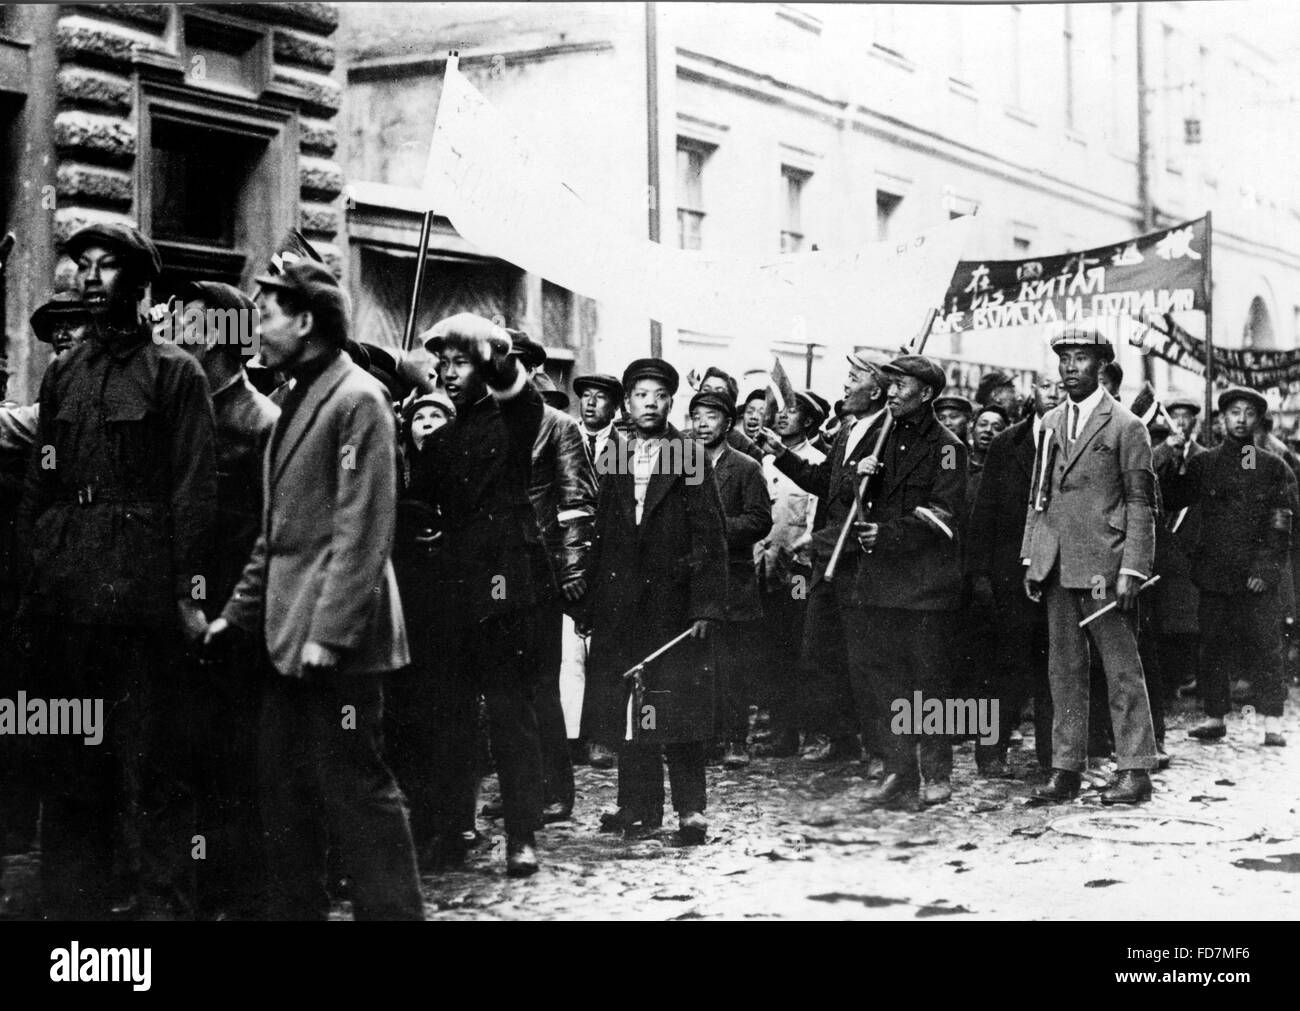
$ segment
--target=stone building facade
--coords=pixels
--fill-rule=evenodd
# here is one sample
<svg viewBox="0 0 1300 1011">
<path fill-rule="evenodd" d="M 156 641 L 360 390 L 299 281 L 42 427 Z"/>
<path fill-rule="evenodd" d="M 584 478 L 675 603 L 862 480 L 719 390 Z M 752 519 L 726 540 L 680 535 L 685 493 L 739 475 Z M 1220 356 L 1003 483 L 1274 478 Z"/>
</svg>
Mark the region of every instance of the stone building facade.
<svg viewBox="0 0 1300 1011">
<path fill-rule="evenodd" d="M 88 222 L 107 219 L 136 223 L 158 241 L 166 272 L 152 295 L 159 301 L 181 279 L 203 276 L 248 286 L 286 230 L 297 226 L 336 269 L 340 269 L 342 171 L 336 159 L 342 86 L 333 78 L 338 7 L 324 3 L 174 4 L 103 4 L 11 5 L 0 9 L 0 226 L 15 233 L 18 242 L 5 273 L 5 326 L 10 398 L 24 403 L 35 395 L 49 352 L 31 337 L 27 321 L 32 311 L 68 280 L 71 263 L 57 253 L 57 243 Z"/>
</svg>

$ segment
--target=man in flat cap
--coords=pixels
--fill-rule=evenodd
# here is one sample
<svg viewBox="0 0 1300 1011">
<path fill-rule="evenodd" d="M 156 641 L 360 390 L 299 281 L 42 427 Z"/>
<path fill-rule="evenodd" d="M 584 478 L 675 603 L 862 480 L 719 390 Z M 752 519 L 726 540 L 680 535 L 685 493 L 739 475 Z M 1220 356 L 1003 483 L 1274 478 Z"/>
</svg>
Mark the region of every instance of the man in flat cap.
<svg viewBox="0 0 1300 1011">
<path fill-rule="evenodd" d="M 682 842 L 700 844 L 706 839 L 705 748 L 713 733 L 714 680 L 709 645 L 710 630 L 725 617 L 728 554 L 721 505 L 711 463 L 702 444 L 679 433 L 667 420 L 679 380 L 675 368 L 659 358 L 635 360 L 621 377 L 633 436 L 620 459 L 599 461 L 600 487 L 584 626 L 592 632 L 582 724 L 592 740 L 618 749 L 618 810 L 602 815 L 602 831 L 653 832 L 662 822 L 664 801 L 663 766 L 665 759 Z M 691 635 L 628 679 L 623 675 L 686 631 Z"/>
<path fill-rule="evenodd" d="M 917 736 L 914 721 L 899 717 L 898 700 L 913 700 L 918 691 L 924 699 L 947 699 L 954 662 L 952 628 L 962 593 L 961 562 L 966 510 L 967 446 L 936 421 L 931 404 L 947 383 L 942 367 L 925 356 L 903 355 L 881 369 L 888 381 L 888 406 L 894 422 L 879 456 L 867 456 L 860 470 L 874 477 L 854 536 L 864 553 L 855 577 L 855 604 L 859 609 L 858 634 L 872 644 L 860 675 L 873 698 L 885 748 L 885 778 L 863 798 L 871 807 L 943 803 L 951 796 L 951 739 L 945 733 Z"/>
<path fill-rule="evenodd" d="M 257 540 L 237 586 L 207 634 L 209 648 L 217 652 L 243 635 L 263 640 L 276 674 L 264 681 L 259 736 L 260 793 L 269 886 L 269 919 L 327 919 L 326 841 L 336 849 L 339 874 L 351 879 L 355 919 L 423 919 L 413 847 L 401 793 L 381 754 L 383 678 L 410 662 L 402 608 L 391 560 L 396 510 L 395 424 L 387 390 L 343 352 L 349 333 L 349 301 L 332 273 L 322 263 L 300 259 L 276 275 L 259 275 L 260 354 L 266 365 L 294 379 L 271 433 L 263 464 L 264 503 Z"/>
<path fill-rule="evenodd" d="M 1052 705 L 1048 677 L 1048 637 L 1046 615 L 1042 603 L 1030 600 L 1024 592 L 1021 548 L 1037 453 L 1044 437 L 1043 417 L 1060 403 L 1063 392 L 1058 376 L 1044 373 L 1034 376 L 1032 399 L 1033 414 L 993 439 L 972 509 L 967 538 L 965 562 L 973 604 L 992 615 L 998 645 L 987 675 L 988 698 L 999 700 L 999 738 L 994 744 L 976 744 L 976 763 L 982 776 L 1001 779 L 1009 774 L 1006 759 L 1012 733 L 1018 729 L 1026 700 L 1033 698 L 1036 757 L 1043 772 L 1051 769 Z"/>
<path fill-rule="evenodd" d="M 724 748 L 723 765 L 738 768 L 750 763 L 748 740 L 750 706 L 764 703 L 766 693 L 761 671 L 771 661 L 761 650 L 764 620 L 754 559 L 755 546 L 772 527 L 771 505 L 759 463 L 731 448 L 726 439 L 735 419 L 735 402 L 726 394 L 702 390 L 693 397 L 688 408 L 696 439 L 702 443 L 712 466 L 722 508 L 729 559 L 725 619 L 720 625 L 716 641 L 719 711 L 719 739 Z"/>
<path fill-rule="evenodd" d="M 844 389 L 845 420 L 827 457 L 815 463 L 787 450 L 780 435 L 768 429 L 762 430 L 762 448 L 773 454 L 775 467 L 818 500 L 811 550 L 812 577 L 809 585 L 801 667 L 809 679 L 803 690 L 803 723 L 812 740 L 807 742 L 803 757 L 815 761 L 857 760 L 863 752 L 857 736 L 863 734 L 868 754 L 883 754 L 884 742 L 872 740 L 879 726 L 861 676 L 866 660 L 866 647 L 856 634 L 857 612 L 853 602 L 854 577 L 862 554 L 855 537 L 846 539 L 833 580 L 825 580 L 826 568 L 852 506 L 859 482 L 857 466 L 871 451 L 884 416 L 886 380 L 882 371 L 889 358 L 864 350 L 848 356 L 849 370 Z"/>
<path fill-rule="evenodd" d="M 766 701 L 770 718 L 769 753 L 774 757 L 788 757 L 798 754 L 801 716 L 797 708 L 805 677 L 801 675 L 801 654 L 812 567 L 812 540 L 819 498 L 803 489 L 777 467 L 772 456 L 763 460 L 763 472 L 772 506 L 772 530 L 755 548 L 765 617 L 763 641 L 767 657 L 768 680 Z M 831 411 L 826 400 L 811 390 L 802 391 L 778 413 L 774 428 L 785 450 L 816 468 L 827 458 L 810 441 Z"/>
<path fill-rule="evenodd" d="M 261 915 L 265 880 L 257 785 L 257 730 L 263 682 L 268 670 L 264 647 L 250 635 L 227 652 L 191 666 L 189 676 L 195 695 L 195 784 L 199 829 L 209 844 L 208 855 L 198 866 L 198 907 L 200 916 L 248 918 Z M 166 334 L 199 361 L 211 389 L 216 423 L 217 503 L 212 574 L 201 605 L 208 620 L 215 620 L 234 589 L 255 546 L 262 519 L 262 459 L 279 409 L 250 385 L 243 364 L 257 351 L 259 315 L 252 299 L 228 284 L 201 281 L 183 284 L 174 299 L 167 331 L 155 330 L 155 339 Z"/>
<path fill-rule="evenodd" d="M 936 399 L 933 409 L 937 420 L 963 443 L 969 443 L 970 427 L 974 414 L 974 407 L 968 399 L 959 395 L 944 395 Z"/>
<path fill-rule="evenodd" d="M 1065 801 L 1077 796 L 1087 760 L 1090 644 L 1100 655 L 1108 687 L 1118 775 L 1100 799 L 1107 804 L 1146 802 L 1151 796 L 1150 771 L 1157 761 L 1153 722 L 1137 642 L 1138 591 L 1153 572 L 1155 525 L 1150 439 L 1144 424 L 1100 387 L 1100 369 L 1115 355 L 1107 335 L 1096 325 L 1071 325 L 1059 329 L 1051 341 L 1067 400 L 1044 417 L 1044 441 L 1038 459 L 1021 552 L 1026 563 L 1025 588 L 1030 600 L 1046 602 L 1050 637 L 1049 670 L 1054 710 L 1052 775 L 1035 796 L 1045 801 Z M 1079 623 L 1113 601 L 1118 605 L 1081 628 Z"/>
<path fill-rule="evenodd" d="M 1234 386 L 1220 394 L 1217 405 L 1226 422 L 1223 443 L 1188 460 L 1185 470 L 1167 460 L 1160 476 L 1167 506 L 1172 510 L 1199 504 L 1202 513 L 1199 537 L 1191 549 L 1192 577 L 1199 590 L 1199 623 L 1202 630 L 1199 684 L 1206 719 L 1188 732 L 1191 737 L 1209 742 L 1226 736 L 1225 718 L 1230 706 L 1230 673 L 1249 672 L 1257 697 L 1257 709 L 1264 717 L 1264 744 L 1284 745 L 1281 723 L 1286 694 L 1281 651 L 1279 590 L 1289 550 L 1293 517 L 1284 464 L 1277 456 L 1256 446 L 1253 439 L 1258 422 L 1269 411 L 1266 399 L 1254 390 Z"/>
<path fill-rule="evenodd" d="M 440 678 L 440 699 L 430 731 L 438 750 L 436 836 L 421 842 L 422 862 L 437 869 L 464 862 L 467 832 L 473 829 L 478 783 L 476 736 L 478 698 L 486 701 L 491 747 L 500 780 L 506 841 L 506 873 L 513 877 L 529 876 L 538 870 L 535 833 L 542 825 L 544 786 L 541 744 L 535 700 L 539 685 L 538 614 L 553 604 L 557 590 L 530 493 L 534 449 L 546 408 L 504 329 L 479 316 L 461 312 L 433 326 L 425 346 L 439 357 L 439 374 L 456 407 L 456 419 L 434 432 L 414 461 L 410 496 L 438 510 L 442 528 L 441 549 L 432 557 L 433 584 L 441 602 L 436 619 L 447 671 Z"/>
<path fill-rule="evenodd" d="M 205 376 L 195 359 L 171 343 L 154 343 L 141 315 L 146 292 L 161 270 L 154 244 L 133 228 L 115 224 L 86 227 L 69 238 L 64 251 L 76 262 L 78 293 L 95 320 L 88 339 L 52 362 L 42 381 L 40 418 L 19 519 L 19 540 L 32 554 L 26 608 L 33 621 L 33 681 L 46 697 L 104 699 L 103 745 L 89 748 L 72 736 L 45 738 L 41 766 L 47 773 L 42 824 L 42 901 L 47 918 L 102 918 L 116 905 L 124 915 L 186 916 L 193 910 L 193 811 L 188 759 L 189 686 L 175 676 L 178 657 L 207 627 L 201 606 L 214 575 L 210 565 L 216 498 L 213 410 Z"/>
<path fill-rule="evenodd" d="M 1199 634 L 1198 627 L 1199 593 L 1192 578 L 1189 549 L 1200 540 L 1201 510 L 1198 503 L 1183 509 L 1169 509 L 1167 505 L 1159 521 L 1163 529 L 1157 531 L 1155 566 L 1162 578 L 1149 592 L 1154 598 L 1159 653 L 1165 678 L 1164 685 L 1168 698 L 1182 685 L 1195 686 L 1199 660 Z M 1202 406 L 1197 398 L 1173 395 L 1165 400 L 1164 407 L 1171 423 L 1171 432 L 1153 451 L 1153 467 L 1161 480 L 1173 470 L 1185 475 L 1189 461 L 1207 450 L 1196 438 Z"/>
<path fill-rule="evenodd" d="M 596 373 L 577 377 L 572 384 L 579 399 L 582 434 L 584 449 L 592 465 L 594 477 L 598 487 L 601 474 L 594 472 L 599 459 L 617 460 L 622 458 L 621 447 L 625 438 L 614 422 L 624 400 L 624 390 L 621 381 L 613 375 Z M 578 635 L 571 622 L 566 621 L 566 656 L 570 659 L 562 668 L 562 682 L 569 677 L 570 691 L 562 694 L 565 716 L 575 763 L 589 764 L 597 768 L 612 768 L 616 760 L 615 752 L 601 744 L 589 741 L 581 725 L 583 689 L 587 656 L 587 639 Z M 615 449 L 606 457 L 606 446 L 612 442 Z"/>
</svg>

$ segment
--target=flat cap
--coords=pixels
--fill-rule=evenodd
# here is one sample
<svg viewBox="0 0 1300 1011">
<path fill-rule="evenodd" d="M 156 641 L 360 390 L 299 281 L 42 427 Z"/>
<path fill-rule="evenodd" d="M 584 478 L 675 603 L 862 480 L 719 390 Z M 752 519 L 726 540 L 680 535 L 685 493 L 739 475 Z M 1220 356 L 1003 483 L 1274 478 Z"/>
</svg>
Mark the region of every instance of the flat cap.
<svg viewBox="0 0 1300 1011">
<path fill-rule="evenodd" d="M 766 401 L 767 397 L 767 390 L 764 388 L 756 388 L 748 394 L 743 403 L 746 407 L 751 401 L 760 400 Z"/>
<path fill-rule="evenodd" d="M 918 379 L 930 387 L 936 396 L 947 386 L 947 378 L 942 368 L 934 361 L 924 356 L 916 355 L 906 355 L 896 358 L 880 370 L 884 375 L 893 377 L 910 376 Z"/>
<path fill-rule="evenodd" d="M 1239 386 L 1233 386 L 1221 393 L 1218 398 L 1217 403 L 1220 412 L 1226 412 L 1228 405 L 1239 400 L 1244 400 L 1254 405 L 1262 416 L 1268 413 L 1269 407 L 1268 402 L 1264 396 L 1255 390 Z"/>
<path fill-rule="evenodd" d="M 347 331 L 349 302 L 347 297 L 333 273 L 322 263 L 310 260 L 302 260 L 285 266 L 281 273 L 258 275 L 254 281 L 264 290 L 285 292 L 310 311 L 318 313 L 332 312 L 344 328 L 342 334 L 330 335 L 345 345 L 350 342 Z M 367 364 L 361 367 L 368 369 L 368 353 Z"/>
<path fill-rule="evenodd" d="M 622 385 L 629 393 L 636 380 L 643 378 L 652 378 L 664 383 L 671 396 L 677 392 L 680 380 L 677 370 L 668 362 L 660 358 L 642 358 L 634 361 L 626 368 L 622 378 Z"/>
<path fill-rule="evenodd" d="M 888 355 L 868 350 L 860 350 L 847 355 L 847 360 L 852 367 L 880 375 L 883 368 L 888 365 L 890 360 Z"/>
<path fill-rule="evenodd" d="M 796 392 L 796 400 L 812 416 L 814 425 L 820 426 L 828 417 L 831 409 L 827 400 L 811 390 Z"/>
<path fill-rule="evenodd" d="M 1053 351 L 1058 353 L 1067 348 L 1093 347 L 1099 351 L 1104 361 L 1113 361 L 1115 357 L 1114 348 L 1108 336 L 1101 331 L 1096 325 L 1075 323 L 1058 328 L 1050 339 L 1050 345 Z"/>
<path fill-rule="evenodd" d="M 992 413 L 1002 418 L 1005 423 L 1009 425 L 1011 423 L 1011 419 L 1007 411 L 1001 406 L 997 404 L 992 403 L 981 406 L 974 416 L 977 418 L 986 413 Z"/>
<path fill-rule="evenodd" d="M 91 311 L 75 292 L 65 291 L 54 294 L 49 301 L 37 308 L 30 318 L 31 327 L 37 339 L 45 343 L 52 343 L 54 329 L 59 320 L 74 321 L 90 321 Z"/>
<path fill-rule="evenodd" d="M 710 408 L 721 412 L 734 422 L 736 415 L 736 406 L 733 400 L 727 394 L 715 391 L 701 391 L 694 395 L 689 404 L 688 413 L 692 414 L 697 407 Z"/>
<path fill-rule="evenodd" d="M 136 228 L 115 222 L 104 222 L 88 225 L 75 232 L 64 244 L 64 252 L 75 261 L 86 248 L 95 245 L 102 245 L 128 257 L 143 272 L 145 280 L 151 282 L 160 276 L 162 269 L 161 256 L 155 244 Z"/>
<path fill-rule="evenodd" d="M 513 340 L 504 328 L 481 316 L 467 312 L 461 312 L 441 320 L 421 335 L 425 348 L 435 353 L 448 346 L 462 347 L 474 344 L 481 340 L 488 340 L 510 345 Z"/>
<path fill-rule="evenodd" d="M 525 331 L 514 329 L 506 328 L 506 332 L 510 335 L 513 343 L 511 354 L 517 356 L 525 367 L 531 369 L 540 368 L 547 360 L 547 354 L 543 346 L 528 335 Z"/>
<path fill-rule="evenodd" d="M 1196 398 L 1185 396 L 1175 396 L 1167 398 L 1164 402 L 1165 410 L 1171 411 L 1175 409 L 1186 409 L 1190 410 L 1194 413 L 1199 414 L 1202 409 L 1202 403 Z"/>
<path fill-rule="evenodd" d="M 443 388 L 439 387 L 428 393 L 422 394 L 410 402 L 403 408 L 402 415 L 404 421 L 409 425 L 416 412 L 423 407 L 435 407 L 442 411 L 449 420 L 455 419 L 457 411 L 454 404 Z"/>
<path fill-rule="evenodd" d="M 540 371 L 533 376 L 532 381 L 545 403 L 560 410 L 567 410 L 570 404 L 570 399 L 566 393 L 558 389 L 549 375 Z"/>
<path fill-rule="evenodd" d="M 256 320 L 256 308 L 253 300 L 233 286 L 222 282 L 202 281 L 184 282 L 177 291 L 177 296 L 183 302 L 200 301 L 210 308 L 225 310 L 234 310 L 247 314 L 246 318 L 255 324 Z"/>
<path fill-rule="evenodd" d="M 975 409 L 970 400 L 963 396 L 957 395 L 945 395 L 935 399 L 932 406 L 936 412 L 943 409 L 953 409 L 965 413 L 968 417 L 974 415 Z"/>
<path fill-rule="evenodd" d="M 624 389 L 622 383 L 614 376 L 607 374 L 587 374 L 576 378 L 572 383 L 575 393 L 581 396 L 588 389 L 594 389 L 604 392 L 616 401 L 622 401 L 624 397 Z"/>
</svg>

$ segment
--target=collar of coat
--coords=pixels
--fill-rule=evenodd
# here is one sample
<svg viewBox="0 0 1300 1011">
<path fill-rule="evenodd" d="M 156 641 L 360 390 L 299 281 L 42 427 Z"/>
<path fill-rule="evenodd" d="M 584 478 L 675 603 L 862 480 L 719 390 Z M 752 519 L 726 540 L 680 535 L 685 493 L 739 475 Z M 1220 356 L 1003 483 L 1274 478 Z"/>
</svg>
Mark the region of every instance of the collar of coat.
<svg viewBox="0 0 1300 1011">
<path fill-rule="evenodd" d="M 1092 412 L 1074 444 L 1070 446 L 1068 435 L 1068 420 L 1067 407 L 1072 402 L 1068 399 L 1044 415 L 1044 430 L 1050 433 L 1059 445 L 1059 451 L 1065 459 L 1062 477 L 1075 465 L 1100 431 L 1110 423 L 1117 405 L 1115 400 L 1102 388 L 1102 398 Z"/>
<path fill-rule="evenodd" d="M 642 528 L 679 478 L 697 482 L 704 479 L 706 461 L 706 452 L 702 443 L 685 436 L 669 423 L 660 441 L 660 449 L 657 464 L 646 488 L 641 524 Z M 636 526 L 635 477 L 630 467 L 620 467 L 615 484 L 618 491 L 618 498 L 631 526 Z M 630 464 L 630 453 L 626 459 Z M 689 457 L 690 466 L 685 465 Z"/>
<path fill-rule="evenodd" d="M 351 368 L 355 367 L 347 355 L 340 353 L 335 356 L 304 392 L 303 399 L 289 419 L 288 427 L 276 443 L 275 458 L 269 461 L 271 468 L 271 483 L 274 484 L 296 451 L 324 404 L 337 387 L 341 384 Z"/>
</svg>

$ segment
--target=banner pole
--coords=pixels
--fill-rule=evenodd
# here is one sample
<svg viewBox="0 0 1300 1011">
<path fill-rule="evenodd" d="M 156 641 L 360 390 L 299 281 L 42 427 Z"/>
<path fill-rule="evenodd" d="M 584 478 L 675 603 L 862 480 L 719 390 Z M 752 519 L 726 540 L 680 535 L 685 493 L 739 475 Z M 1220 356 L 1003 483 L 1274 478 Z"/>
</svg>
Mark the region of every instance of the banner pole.
<svg viewBox="0 0 1300 1011">
<path fill-rule="evenodd" d="M 415 276 L 402 345 L 403 352 L 407 352 L 411 350 L 415 335 L 418 306 L 426 271 L 426 265 L 434 212 L 430 210 L 423 215 L 417 253 Z"/>
<path fill-rule="evenodd" d="M 1212 211 L 1207 211 L 1205 218 L 1205 251 L 1204 256 L 1205 266 L 1203 283 L 1205 291 L 1205 389 L 1203 422 L 1201 430 L 1201 443 L 1208 448 L 1212 446 L 1213 430 L 1212 421 L 1214 370 L 1213 317 L 1212 228 Z"/>
</svg>

